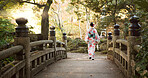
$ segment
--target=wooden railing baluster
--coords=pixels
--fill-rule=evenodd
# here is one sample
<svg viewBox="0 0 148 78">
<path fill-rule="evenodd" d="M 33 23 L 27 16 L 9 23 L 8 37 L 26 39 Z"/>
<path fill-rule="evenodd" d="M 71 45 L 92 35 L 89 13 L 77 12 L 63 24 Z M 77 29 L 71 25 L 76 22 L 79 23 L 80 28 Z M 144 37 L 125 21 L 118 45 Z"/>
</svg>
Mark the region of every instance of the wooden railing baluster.
<svg viewBox="0 0 148 78">
<path fill-rule="evenodd" d="M 129 37 L 128 35 L 127 40 L 120 39 L 120 35 L 119 37 L 120 34 L 119 25 L 116 24 L 114 27 L 115 29 L 114 28 L 114 33 L 113 40 L 109 42 L 108 43 L 107 48 L 109 53 L 112 49 L 113 55 L 114 53 L 113 57 L 114 61 L 119 67 L 127 78 L 132 78 L 133 75 L 135 75 L 135 70 L 136 72 L 135 66 L 135 62 L 134 60 L 137 53 L 134 53 L 137 51 L 138 53 L 139 49 L 137 46 L 138 45 L 141 43 L 140 30 L 141 26 L 138 24 L 139 20 L 140 19 L 136 16 L 132 16 L 134 17 L 131 17 L 130 22 L 131 22 L 131 26 L 129 28 Z M 114 47 L 110 46 L 113 42 L 113 46 Z M 111 38 L 108 38 L 108 42 L 110 39 Z"/>
<path fill-rule="evenodd" d="M 48 65 L 52 63 L 57 61 L 58 60 L 66 58 L 67 54 L 66 51 L 67 45 L 66 35 L 65 33 L 64 38 L 64 42 L 66 42 L 66 43 L 60 42 L 61 41 L 56 41 L 55 32 L 55 28 L 54 26 L 50 27 L 50 40 L 42 40 L 41 36 L 41 34 L 39 39 L 38 37 L 38 41 L 30 42 L 30 38 L 28 36 L 28 28 L 25 24 L 28 22 L 27 19 L 23 18 L 19 18 L 15 20 L 18 25 L 18 27 L 16 27 L 16 35 L 15 42 L 14 42 L 16 46 L 12 47 L 2 51 L 0 51 L 0 60 L 1 60 L 2 60 L 13 55 L 13 56 L 15 55 L 16 56 L 14 62 L 12 62 L 12 64 L 7 65 L 4 67 L 1 66 L 2 65 L 1 61 L 0 62 L 0 78 L 33 78 L 33 76 L 43 69 Z M 8 70 L 9 72 L 5 71 Z M 14 66 L 11 65 L 15 64 L 14 65 Z M 35 37 L 35 34 L 34 35 Z M 30 36 L 31 38 L 31 35 Z M 8 68 L 10 69 L 7 69 Z"/>
</svg>

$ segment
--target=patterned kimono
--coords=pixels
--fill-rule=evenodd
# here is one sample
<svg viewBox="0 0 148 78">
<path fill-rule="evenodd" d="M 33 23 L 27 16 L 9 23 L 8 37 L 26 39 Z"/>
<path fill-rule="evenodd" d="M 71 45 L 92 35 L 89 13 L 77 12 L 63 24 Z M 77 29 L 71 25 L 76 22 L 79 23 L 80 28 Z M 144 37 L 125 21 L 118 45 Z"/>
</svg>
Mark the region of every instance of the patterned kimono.
<svg viewBox="0 0 148 78">
<path fill-rule="evenodd" d="M 96 29 L 94 28 L 90 28 L 86 34 L 85 39 L 85 40 L 88 44 L 88 52 L 89 58 L 90 56 L 93 60 L 94 59 L 95 49 L 95 44 L 99 42 L 100 40 L 99 36 Z M 93 35 L 92 36 L 92 34 L 93 34 Z"/>
</svg>

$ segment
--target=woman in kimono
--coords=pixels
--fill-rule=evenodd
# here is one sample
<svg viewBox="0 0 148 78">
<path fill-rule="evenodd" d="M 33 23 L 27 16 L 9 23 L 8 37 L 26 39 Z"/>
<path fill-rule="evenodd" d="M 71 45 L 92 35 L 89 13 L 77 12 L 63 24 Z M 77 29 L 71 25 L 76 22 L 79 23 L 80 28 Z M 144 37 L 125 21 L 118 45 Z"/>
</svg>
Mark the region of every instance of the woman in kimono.
<svg viewBox="0 0 148 78">
<path fill-rule="evenodd" d="M 86 43 L 87 41 L 88 47 L 88 53 L 89 59 L 90 59 L 94 60 L 95 50 L 95 44 L 97 44 L 100 40 L 99 36 L 96 29 L 95 30 L 94 25 L 92 21 L 90 24 L 90 28 L 87 32 L 85 38 Z"/>
</svg>

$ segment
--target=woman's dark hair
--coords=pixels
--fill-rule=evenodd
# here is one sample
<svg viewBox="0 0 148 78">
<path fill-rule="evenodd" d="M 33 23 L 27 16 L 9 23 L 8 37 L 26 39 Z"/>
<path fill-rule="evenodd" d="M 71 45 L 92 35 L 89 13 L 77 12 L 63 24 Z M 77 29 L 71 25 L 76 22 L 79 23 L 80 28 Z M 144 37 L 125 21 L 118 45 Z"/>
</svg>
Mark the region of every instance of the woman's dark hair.
<svg viewBox="0 0 148 78">
<path fill-rule="evenodd" d="M 94 27 L 94 25 L 92 21 L 90 24 L 91 27 Z"/>
</svg>

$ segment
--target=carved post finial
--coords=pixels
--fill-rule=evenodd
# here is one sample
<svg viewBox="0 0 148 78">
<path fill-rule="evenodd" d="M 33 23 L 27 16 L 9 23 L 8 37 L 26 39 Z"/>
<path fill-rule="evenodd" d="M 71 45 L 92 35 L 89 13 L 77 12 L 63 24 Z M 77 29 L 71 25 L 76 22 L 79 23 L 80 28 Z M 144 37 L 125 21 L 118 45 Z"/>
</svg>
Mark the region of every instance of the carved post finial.
<svg viewBox="0 0 148 78">
<path fill-rule="evenodd" d="M 66 52 L 66 57 L 64 58 L 67 58 L 67 38 L 66 33 L 63 33 L 63 40 L 65 44 L 64 46 L 66 50 L 66 51 L 65 54 Z"/>
<path fill-rule="evenodd" d="M 50 36 L 55 36 L 55 26 L 51 26 L 50 29 Z"/>
<path fill-rule="evenodd" d="M 28 21 L 26 18 L 18 18 L 17 17 L 16 22 L 18 25 L 15 29 L 16 29 L 16 37 L 28 37 L 29 28 L 25 25 Z"/>
<path fill-rule="evenodd" d="M 132 36 L 140 36 L 140 30 L 141 26 L 138 24 L 139 20 L 139 17 L 138 17 L 134 15 L 135 16 L 133 16 L 130 18 L 131 26 L 129 26 L 129 35 Z"/>
<path fill-rule="evenodd" d="M 119 36 L 120 35 L 120 31 L 119 26 L 120 25 L 116 24 L 114 26 L 114 34 L 115 36 Z"/>
<path fill-rule="evenodd" d="M 63 33 L 63 40 L 67 40 L 67 38 L 66 33 Z"/>
<path fill-rule="evenodd" d="M 112 33 L 110 31 L 108 34 L 108 40 L 112 40 L 112 35 L 111 37 Z"/>
</svg>

